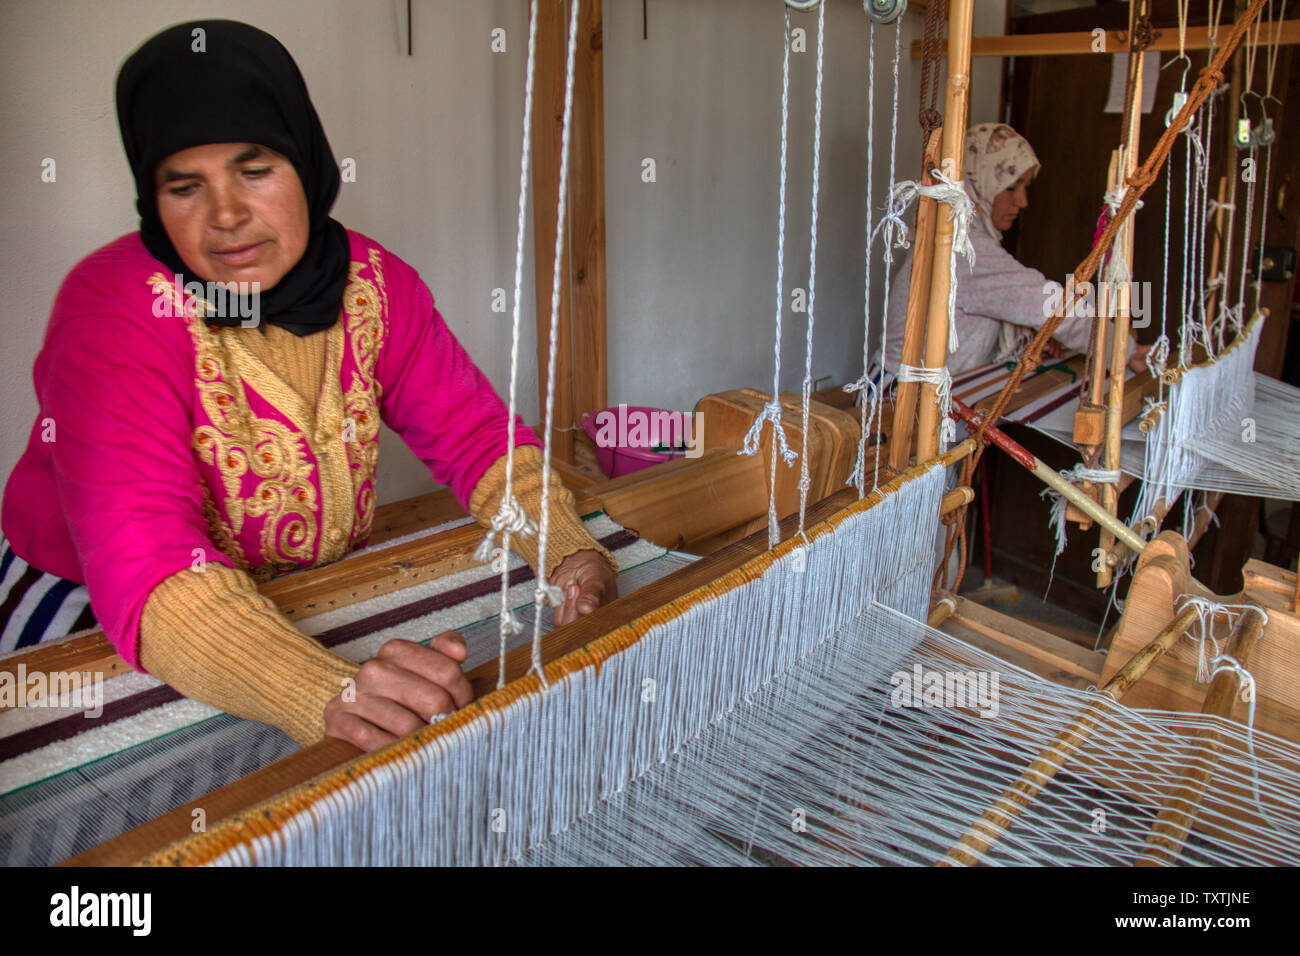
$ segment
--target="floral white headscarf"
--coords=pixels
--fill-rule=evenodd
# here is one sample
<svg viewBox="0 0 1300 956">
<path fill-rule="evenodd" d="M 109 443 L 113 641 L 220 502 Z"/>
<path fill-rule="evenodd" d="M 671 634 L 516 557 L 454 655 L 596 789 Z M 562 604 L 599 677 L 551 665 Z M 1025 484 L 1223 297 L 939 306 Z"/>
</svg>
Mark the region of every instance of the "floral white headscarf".
<svg viewBox="0 0 1300 956">
<path fill-rule="evenodd" d="M 1001 240 L 1001 232 L 994 227 L 991 216 L 993 199 L 1001 192 L 1011 187 L 1028 171 L 1036 176 L 1041 165 L 1029 142 L 1005 124 L 983 123 L 971 128 L 967 133 L 964 163 L 964 182 L 980 214 L 980 221 L 993 238 Z"/>
</svg>

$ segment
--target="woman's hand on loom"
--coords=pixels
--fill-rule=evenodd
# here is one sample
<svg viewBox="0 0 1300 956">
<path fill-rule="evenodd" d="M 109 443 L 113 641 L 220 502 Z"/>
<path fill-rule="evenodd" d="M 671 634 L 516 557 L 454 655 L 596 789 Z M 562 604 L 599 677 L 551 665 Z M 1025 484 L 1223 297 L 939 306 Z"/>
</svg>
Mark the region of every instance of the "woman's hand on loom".
<svg viewBox="0 0 1300 956">
<path fill-rule="evenodd" d="M 471 686 L 460 668 L 468 652 L 463 638 L 455 632 L 447 631 L 435 637 L 428 647 L 407 640 L 393 639 L 384 644 L 375 658 L 361 665 L 355 683 L 330 701 L 325 708 L 325 735 L 344 740 L 366 751 L 373 751 L 428 724 L 434 716 L 451 712 L 469 703 L 472 698 Z"/>
<path fill-rule="evenodd" d="M 559 627 L 594 611 L 599 607 L 617 597 L 617 580 L 607 561 L 597 550 L 583 550 L 568 556 L 556 568 L 550 578 L 550 583 L 561 588 L 564 598 L 563 604 L 554 609 L 553 621 L 555 626 Z"/>
<path fill-rule="evenodd" d="M 1047 364 L 1062 359 L 1065 354 L 1065 350 L 1063 346 L 1054 339 L 1048 339 L 1044 347 L 1040 356 L 1040 364 Z"/>
</svg>

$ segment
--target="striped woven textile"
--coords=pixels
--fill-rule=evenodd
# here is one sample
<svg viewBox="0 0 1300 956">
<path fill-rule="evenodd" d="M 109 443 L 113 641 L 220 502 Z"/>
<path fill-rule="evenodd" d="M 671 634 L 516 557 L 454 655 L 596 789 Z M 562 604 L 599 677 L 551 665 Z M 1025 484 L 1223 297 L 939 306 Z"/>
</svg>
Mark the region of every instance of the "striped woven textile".
<svg viewBox="0 0 1300 956">
<path fill-rule="evenodd" d="M 90 606 L 87 588 L 83 585 L 34 568 L 15 553 L 4 538 L 0 535 L 0 654 L 33 646 L 37 644 L 95 628 L 96 622 Z"/>
<path fill-rule="evenodd" d="M 64 706 L 17 707 L 0 713 L 0 865 L 50 865 L 72 856 L 231 782 L 299 749 L 280 730 L 231 716 L 184 697 L 152 677 L 133 672 L 51 696 Z M 391 638 L 425 641 L 445 630 L 458 630 L 470 648 L 465 670 L 494 659 L 498 652 L 499 575 L 483 565 L 294 622 L 300 629 L 343 656 L 360 662 L 371 657 Z M 694 560 L 643 541 L 600 513 L 583 518 L 588 531 L 614 554 L 620 565 L 619 594 L 626 594 Z M 510 603 L 526 626 L 512 647 L 531 639 L 533 572 L 516 557 L 510 570 Z M 466 519 L 385 542 L 368 553 L 470 522 Z M 549 609 L 544 611 L 543 630 L 549 630 Z"/>
<path fill-rule="evenodd" d="M 1032 395 L 1020 405 L 1013 399 L 1012 405 L 1004 415 L 1004 420 L 1021 424 L 1032 425 L 1073 402 L 1077 404 L 1079 381 L 1067 381 L 1057 387 L 1044 390 L 1035 389 L 1035 379 L 1054 370 L 1057 378 L 1063 377 L 1060 362 L 1040 367 L 1024 377 L 1019 392 Z M 980 402 L 995 397 L 1012 374 L 1014 363 L 1010 369 L 1006 363 L 993 363 L 954 375 L 951 391 L 953 396 L 973 408 Z"/>
</svg>

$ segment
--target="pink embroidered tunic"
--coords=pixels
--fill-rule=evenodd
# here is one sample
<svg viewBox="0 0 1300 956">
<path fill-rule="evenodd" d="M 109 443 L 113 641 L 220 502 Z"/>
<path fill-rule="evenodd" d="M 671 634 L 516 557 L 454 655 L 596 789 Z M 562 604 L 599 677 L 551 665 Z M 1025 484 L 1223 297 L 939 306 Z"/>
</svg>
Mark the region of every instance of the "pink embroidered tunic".
<svg viewBox="0 0 1300 956">
<path fill-rule="evenodd" d="M 340 321 L 328 330 L 323 385 L 313 408 L 242 344 L 256 329 L 209 327 L 176 291 L 173 276 L 146 251 L 137 234 L 126 235 L 87 257 L 69 274 L 58 295 L 33 375 L 40 409 L 26 449 L 4 491 L 2 528 L 15 553 L 37 568 L 87 585 L 94 612 L 107 637 L 132 666 L 138 667 L 139 621 L 154 586 L 175 572 L 207 560 L 247 571 L 257 580 L 332 561 L 367 543 L 373 521 L 379 421 L 391 427 L 464 506 L 479 479 L 506 450 L 508 410 L 439 316 L 428 288 L 413 268 L 365 236 L 349 231 L 352 261 Z M 535 435 L 519 421 L 516 444 L 539 444 Z"/>
</svg>

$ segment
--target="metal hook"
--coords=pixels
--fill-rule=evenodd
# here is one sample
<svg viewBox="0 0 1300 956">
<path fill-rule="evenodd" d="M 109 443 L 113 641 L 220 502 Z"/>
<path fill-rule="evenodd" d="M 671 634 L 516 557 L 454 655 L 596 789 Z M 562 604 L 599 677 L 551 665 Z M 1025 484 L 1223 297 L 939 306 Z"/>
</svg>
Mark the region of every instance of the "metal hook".
<svg viewBox="0 0 1300 956">
<path fill-rule="evenodd" d="M 1180 60 L 1184 61 L 1184 67 L 1182 77 L 1180 81 L 1180 91 L 1186 91 L 1186 81 L 1188 73 L 1192 65 L 1191 59 L 1184 53 L 1180 53 L 1179 55 L 1158 68 L 1162 71 Z"/>
</svg>

